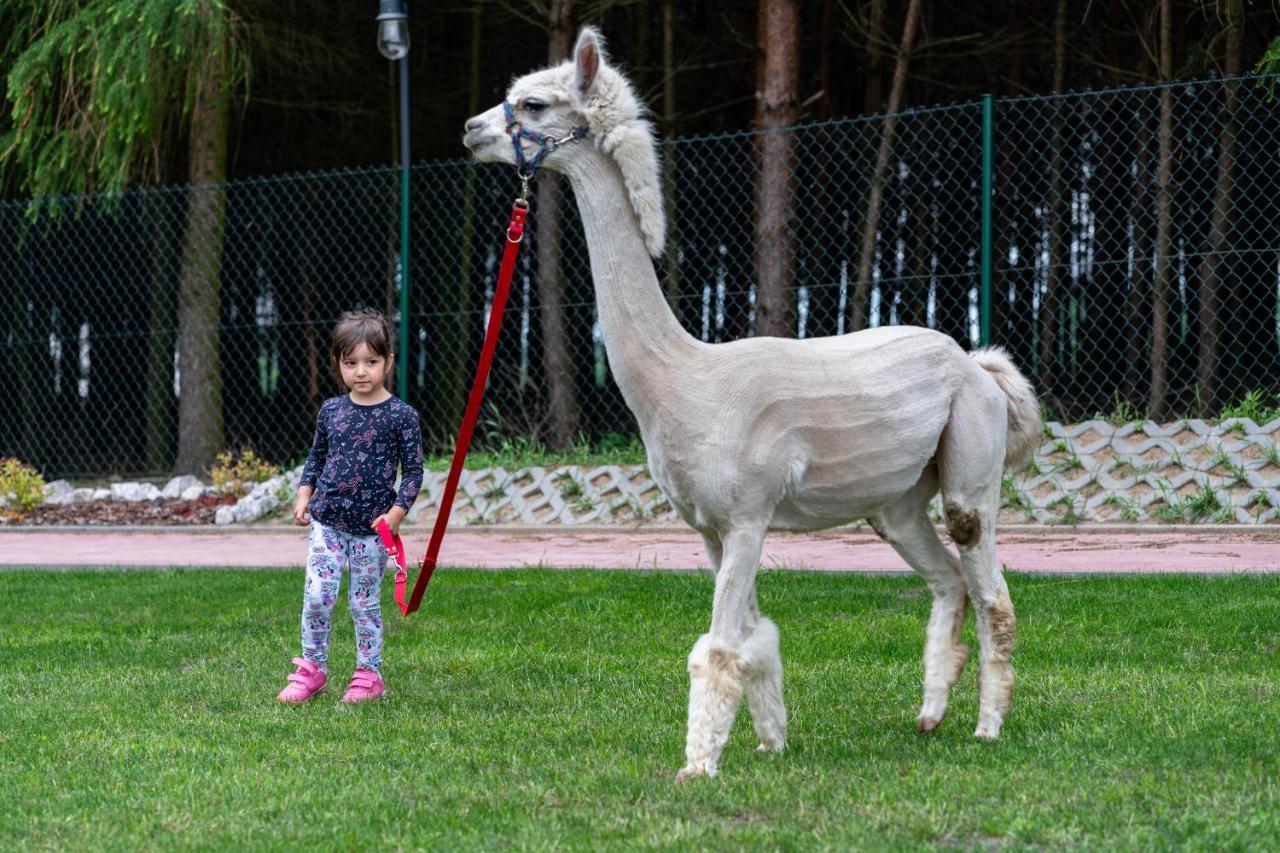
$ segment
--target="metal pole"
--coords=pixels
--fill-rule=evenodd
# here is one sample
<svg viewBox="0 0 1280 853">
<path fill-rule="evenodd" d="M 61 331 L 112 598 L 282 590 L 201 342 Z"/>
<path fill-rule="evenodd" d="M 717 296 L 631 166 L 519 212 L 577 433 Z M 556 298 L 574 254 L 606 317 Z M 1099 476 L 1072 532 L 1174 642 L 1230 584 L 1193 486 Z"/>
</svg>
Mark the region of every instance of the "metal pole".
<svg viewBox="0 0 1280 853">
<path fill-rule="evenodd" d="M 982 195 L 981 210 L 981 268 L 979 318 L 979 341 L 981 346 L 989 346 L 991 342 L 993 250 L 992 222 L 993 218 L 992 178 L 993 166 L 993 124 L 994 100 L 992 94 L 985 94 L 982 103 L 982 160 L 981 191 Z"/>
<path fill-rule="evenodd" d="M 408 55 L 399 60 L 401 188 L 400 233 L 400 286 L 399 341 L 397 352 L 397 376 L 398 396 L 403 400 L 408 400 L 409 328 L 410 282 L 409 265 L 410 160 L 409 87 Z"/>
</svg>

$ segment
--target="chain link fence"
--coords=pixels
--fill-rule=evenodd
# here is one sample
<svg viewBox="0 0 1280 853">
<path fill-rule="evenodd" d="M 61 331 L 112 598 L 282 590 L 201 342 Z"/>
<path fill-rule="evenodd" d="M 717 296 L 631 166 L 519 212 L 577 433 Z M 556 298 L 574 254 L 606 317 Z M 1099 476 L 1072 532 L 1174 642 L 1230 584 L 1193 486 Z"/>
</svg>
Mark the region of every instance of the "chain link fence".
<svg viewBox="0 0 1280 853">
<path fill-rule="evenodd" d="M 667 255 L 656 262 L 661 286 L 688 332 L 706 341 L 725 341 L 760 333 L 813 337 L 907 322 L 941 329 L 967 347 L 1003 344 L 1034 380 L 1052 419 L 1212 416 L 1256 390 L 1265 404 L 1279 391 L 1280 113 L 1259 79 L 1244 78 L 1042 97 L 994 99 L 963 104 L 808 125 L 768 134 L 746 132 L 672 140 L 662 144 L 670 230 Z M 185 467 L 184 446 L 250 447 L 274 462 L 291 463 L 306 455 L 318 403 L 341 390 L 327 364 L 329 326 L 344 309 L 372 304 L 399 322 L 399 171 L 391 168 L 294 175 L 197 188 L 167 188 L 96 197 L 0 202 L 0 425 L 0 455 L 19 456 L 52 477 L 155 473 Z M 634 435 L 634 422 L 612 380 L 598 329 L 586 246 L 568 183 L 543 174 L 477 436 L 477 445 L 608 443 Z M 509 169 L 450 160 L 412 169 L 408 400 L 420 410 L 428 443 L 441 452 L 451 448 L 487 320 L 515 178 Z M 991 186 L 990 226 L 984 229 L 983 181 Z"/>
</svg>

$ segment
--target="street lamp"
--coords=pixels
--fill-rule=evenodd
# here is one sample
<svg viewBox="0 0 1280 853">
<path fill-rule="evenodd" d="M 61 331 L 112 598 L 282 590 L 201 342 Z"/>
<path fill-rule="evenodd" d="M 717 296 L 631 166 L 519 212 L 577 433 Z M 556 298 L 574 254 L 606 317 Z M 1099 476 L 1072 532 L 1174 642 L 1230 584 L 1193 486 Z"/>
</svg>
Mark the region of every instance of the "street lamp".
<svg viewBox="0 0 1280 853">
<path fill-rule="evenodd" d="M 407 0 L 379 0 L 378 29 L 378 48 L 381 54 L 389 60 L 395 61 L 403 59 L 409 52 L 409 42 Z"/>
<path fill-rule="evenodd" d="M 377 47 L 380 53 L 389 60 L 398 62 L 399 70 L 401 190 L 400 233 L 400 296 L 399 339 L 397 365 L 397 386 L 400 399 L 408 401 L 409 292 L 409 211 L 410 193 L 409 73 L 407 56 L 409 51 L 408 8 L 407 0 L 379 0 Z"/>
</svg>

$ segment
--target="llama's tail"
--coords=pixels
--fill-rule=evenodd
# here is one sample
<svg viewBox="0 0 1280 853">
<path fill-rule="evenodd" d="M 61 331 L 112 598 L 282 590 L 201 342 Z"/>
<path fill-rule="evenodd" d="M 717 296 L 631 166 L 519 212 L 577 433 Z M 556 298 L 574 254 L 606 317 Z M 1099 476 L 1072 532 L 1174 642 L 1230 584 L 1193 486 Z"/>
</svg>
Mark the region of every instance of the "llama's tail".
<svg viewBox="0 0 1280 853">
<path fill-rule="evenodd" d="M 1042 438 L 1043 429 L 1039 404 L 1030 382 L 1017 368 L 1003 349 L 998 347 L 989 347 L 974 351 L 971 356 L 996 382 L 1008 399 L 1008 416 L 1005 466 L 1010 468 L 1020 465 L 1030 458 L 1039 446 Z"/>
</svg>

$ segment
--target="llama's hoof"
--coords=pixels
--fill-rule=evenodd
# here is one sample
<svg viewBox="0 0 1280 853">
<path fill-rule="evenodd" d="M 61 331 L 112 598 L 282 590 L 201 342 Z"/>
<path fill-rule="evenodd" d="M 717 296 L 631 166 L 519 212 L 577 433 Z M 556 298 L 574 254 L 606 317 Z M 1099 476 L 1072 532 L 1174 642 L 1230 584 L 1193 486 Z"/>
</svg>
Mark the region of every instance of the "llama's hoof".
<svg viewBox="0 0 1280 853">
<path fill-rule="evenodd" d="M 917 720 L 918 731 L 922 733 L 927 733 L 932 731 L 940 725 L 941 719 L 936 717 L 928 716 L 922 716 Z"/>
<path fill-rule="evenodd" d="M 682 784 L 698 778 L 709 778 L 715 775 L 715 769 L 702 766 L 689 765 L 679 770 L 675 778 L 676 783 Z"/>
<path fill-rule="evenodd" d="M 999 724 L 985 723 L 980 723 L 977 727 L 974 733 L 975 738 L 988 742 L 996 741 L 999 736 Z"/>
<path fill-rule="evenodd" d="M 782 742 L 774 743 L 770 743 L 761 741 L 756 748 L 756 751 L 762 753 L 774 753 L 783 751 L 786 744 Z"/>
</svg>

